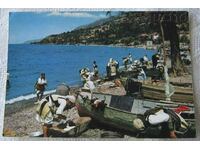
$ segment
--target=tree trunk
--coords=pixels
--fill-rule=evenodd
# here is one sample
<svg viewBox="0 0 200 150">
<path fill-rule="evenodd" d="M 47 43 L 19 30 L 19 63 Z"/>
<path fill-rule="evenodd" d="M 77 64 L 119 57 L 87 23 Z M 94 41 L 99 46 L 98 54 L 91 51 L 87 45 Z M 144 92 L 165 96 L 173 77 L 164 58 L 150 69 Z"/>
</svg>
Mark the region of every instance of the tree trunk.
<svg viewBox="0 0 200 150">
<path fill-rule="evenodd" d="M 167 38 L 170 42 L 171 54 L 171 61 L 172 69 L 174 76 L 180 76 L 184 73 L 185 69 L 184 71 L 184 65 L 182 63 L 180 55 L 179 41 L 179 37 L 177 28 L 176 23 L 173 19 L 173 18 L 166 20 L 165 22 L 165 18 L 163 22 L 163 27 L 165 38 L 166 40 Z"/>
<path fill-rule="evenodd" d="M 169 36 L 171 51 L 171 59 L 172 69 L 175 76 L 181 76 L 184 71 L 184 67 L 181 60 L 180 54 L 179 41 L 179 37 L 177 29 L 176 24 L 174 21 L 170 21 L 172 22 L 169 22 L 168 26 L 169 30 L 168 32 L 170 33 Z"/>
</svg>

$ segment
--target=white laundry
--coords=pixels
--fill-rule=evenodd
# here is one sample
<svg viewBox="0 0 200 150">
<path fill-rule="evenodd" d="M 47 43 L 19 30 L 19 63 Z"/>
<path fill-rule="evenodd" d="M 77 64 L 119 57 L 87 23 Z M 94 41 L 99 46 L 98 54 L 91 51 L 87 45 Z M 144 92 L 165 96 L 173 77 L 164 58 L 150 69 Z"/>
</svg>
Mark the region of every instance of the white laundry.
<svg viewBox="0 0 200 150">
<path fill-rule="evenodd" d="M 151 115 L 147 118 L 150 124 L 152 125 L 156 125 L 161 123 L 166 122 L 169 120 L 170 116 L 162 110 L 161 110 L 156 113 L 152 115 Z"/>
</svg>

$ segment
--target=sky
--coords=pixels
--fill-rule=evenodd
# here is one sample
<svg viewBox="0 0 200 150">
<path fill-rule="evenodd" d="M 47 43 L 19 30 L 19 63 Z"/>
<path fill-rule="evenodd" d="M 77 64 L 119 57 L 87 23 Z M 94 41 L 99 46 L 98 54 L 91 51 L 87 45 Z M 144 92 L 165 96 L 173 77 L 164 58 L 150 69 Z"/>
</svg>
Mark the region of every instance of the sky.
<svg viewBox="0 0 200 150">
<path fill-rule="evenodd" d="M 49 35 L 54 34 L 70 31 L 82 25 L 90 24 L 91 23 L 100 19 L 106 18 L 106 12 L 77 12 L 79 11 L 73 12 L 60 12 L 56 11 L 58 12 L 11 12 L 9 16 L 9 44 L 16 44 L 23 43 L 30 40 L 41 39 Z"/>
</svg>

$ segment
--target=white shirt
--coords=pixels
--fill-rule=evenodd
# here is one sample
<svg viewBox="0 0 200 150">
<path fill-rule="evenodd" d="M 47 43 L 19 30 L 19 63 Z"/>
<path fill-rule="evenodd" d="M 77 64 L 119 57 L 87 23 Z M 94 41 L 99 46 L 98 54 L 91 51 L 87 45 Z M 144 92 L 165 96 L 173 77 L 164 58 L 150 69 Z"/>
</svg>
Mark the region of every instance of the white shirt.
<svg viewBox="0 0 200 150">
<path fill-rule="evenodd" d="M 38 80 L 38 84 L 47 84 L 47 80 L 45 79 L 43 79 L 39 78 Z"/>
<path fill-rule="evenodd" d="M 90 81 L 91 81 L 94 75 L 94 72 L 89 72 L 88 74 L 88 78 L 85 80 Z"/>
<path fill-rule="evenodd" d="M 87 81 L 84 86 L 84 88 L 92 90 L 96 89 L 95 88 L 95 86 L 93 82 L 91 81 Z"/>
<path fill-rule="evenodd" d="M 144 61 L 148 61 L 148 58 L 145 56 L 143 57 Z"/>
</svg>

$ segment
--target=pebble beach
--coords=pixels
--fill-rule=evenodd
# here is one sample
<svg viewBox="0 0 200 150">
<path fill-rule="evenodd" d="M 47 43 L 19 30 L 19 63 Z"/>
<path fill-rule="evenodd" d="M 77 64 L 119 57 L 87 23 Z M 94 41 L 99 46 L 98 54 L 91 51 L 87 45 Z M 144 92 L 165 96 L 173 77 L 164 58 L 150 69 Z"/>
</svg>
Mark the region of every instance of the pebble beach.
<svg viewBox="0 0 200 150">
<path fill-rule="evenodd" d="M 25 107 L 21 109 L 17 110 L 17 105 L 21 105 L 19 104 L 13 104 L 13 108 L 15 107 L 16 112 L 12 111 L 12 112 L 7 111 L 5 115 L 4 122 L 4 136 L 11 137 L 30 137 L 31 133 L 36 132 L 42 132 L 42 128 L 40 124 L 36 121 L 35 117 L 36 113 L 36 109 L 37 105 L 34 105 L 33 99 L 32 102 L 31 102 L 27 104 L 32 104 L 32 106 Z M 136 139 L 133 137 L 131 137 L 127 135 L 122 135 L 116 132 L 109 131 L 104 129 L 94 128 L 95 127 L 91 128 L 90 128 L 83 133 L 78 137 L 76 138 L 94 138 L 94 139 L 98 138 L 102 138 L 103 133 L 104 134 L 111 133 L 115 135 L 115 136 L 109 137 L 112 138 Z M 8 106 L 6 107 L 12 107 L 10 106 L 6 105 Z"/>
<path fill-rule="evenodd" d="M 25 137 L 30 137 L 30 134 L 34 132 L 42 132 L 42 128 L 40 124 L 37 122 L 35 118 L 36 114 L 36 109 L 37 105 L 34 104 L 35 100 L 35 98 L 30 98 L 32 99 L 16 102 L 12 104 L 6 104 L 5 108 L 4 127 L 4 136 L 8 136 Z M 80 136 L 79 138 L 101 138 L 101 135 L 105 132 L 113 132 L 111 131 L 107 131 L 103 129 L 93 127 L 89 129 Z M 172 78 L 170 79 L 174 82 L 191 82 L 191 76 L 184 76 L 186 77 Z M 117 94 L 121 93 L 122 95 L 125 91 L 124 90 L 116 89 L 111 89 L 112 91 L 110 92 Z M 74 88 L 71 88 L 71 94 L 73 94 L 80 88 L 76 87 L 72 87 Z M 99 89 L 101 91 L 98 91 L 104 93 L 106 92 L 103 87 Z M 123 135 L 122 137 L 123 137 L 127 138 L 128 136 Z M 130 137 L 133 138 L 135 137 Z"/>
</svg>

